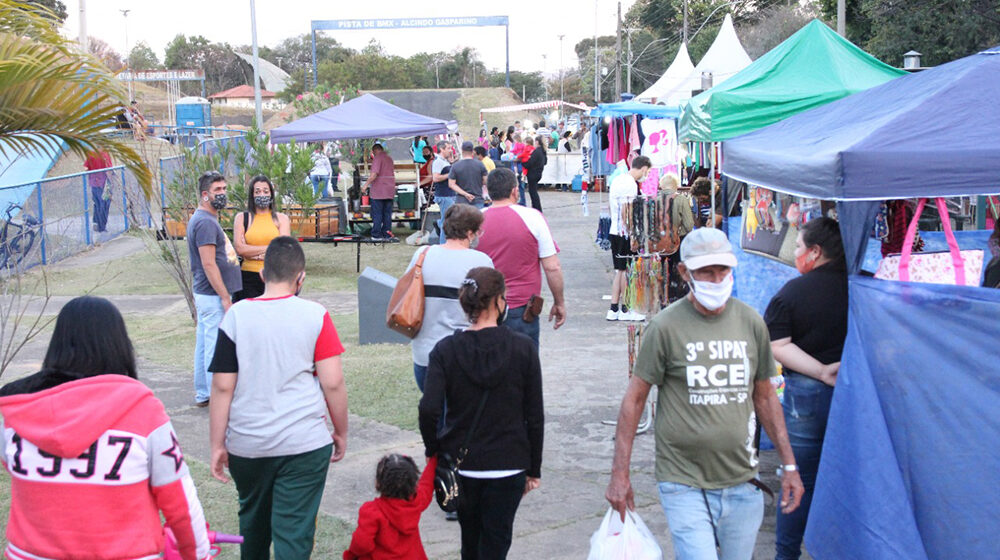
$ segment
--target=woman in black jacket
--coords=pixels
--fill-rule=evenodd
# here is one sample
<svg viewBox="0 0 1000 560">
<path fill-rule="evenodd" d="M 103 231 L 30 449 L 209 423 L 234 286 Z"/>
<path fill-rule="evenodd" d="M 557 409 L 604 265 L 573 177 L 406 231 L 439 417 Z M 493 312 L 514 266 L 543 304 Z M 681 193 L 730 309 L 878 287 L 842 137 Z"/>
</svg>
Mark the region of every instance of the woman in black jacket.
<svg viewBox="0 0 1000 560">
<path fill-rule="evenodd" d="M 540 200 L 538 193 L 538 185 L 541 178 L 543 170 L 547 162 L 547 156 L 545 147 L 546 143 L 542 136 L 538 136 L 535 140 L 535 146 L 528 160 L 523 165 L 526 172 L 529 193 L 532 207 L 540 212 L 542 211 Z"/>
<path fill-rule="evenodd" d="M 540 363 L 536 346 L 527 337 L 501 326 L 507 309 L 504 276 L 493 268 L 480 267 L 470 270 L 459 291 L 460 302 L 472 325 L 441 340 L 431 352 L 423 396 L 419 405 L 419 423 L 427 457 L 444 454 L 456 459 L 471 430 L 468 450 L 460 466 L 458 515 L 462 537 L 461 559 L 467 560 L 504 559 L 511 544 L 513 521 L 522 496 L 540 485 L 544 417 Z M 443 428 L 437 428 L 446 400 L 447 406 Z M 481 402 L 483 407 L 478 423 L 472 426 Z"/>
</svg>

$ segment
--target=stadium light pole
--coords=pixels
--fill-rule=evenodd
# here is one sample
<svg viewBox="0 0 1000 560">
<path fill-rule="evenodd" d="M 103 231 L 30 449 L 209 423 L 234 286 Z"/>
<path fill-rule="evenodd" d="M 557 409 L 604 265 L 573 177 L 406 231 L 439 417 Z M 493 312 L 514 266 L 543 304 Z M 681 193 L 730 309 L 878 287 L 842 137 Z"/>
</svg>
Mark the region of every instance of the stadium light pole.
<svg viewBox="0 0 1000 560">
<path fill-rule="evenodd" d="M 124 58 L 125 68 L 129 71 L 128 90 L 129 96 L 129 100 L 132 100 L 134 96 L 133 87 L 131 77 L 131 70 L 128 63 L 129 55 L 129 48 L 127 21 L 127 17 L 131 9 L 120 9 L 119 11 L 121 12 L 125 21 L 124 23 L 125 43 L 125 53 Z"/>
<path fill-rule="evenodd" d="M 560 43 L 560 55 L 559 59 L 560 68 L 559 72 L 560 76 L 560 96 L 559 117 L 561 120 L 563 116 L 562 114 L 563 108 L 562 104 L 564 100 L 564 81 L 563 58 L 563 40 L 565 36 L 561 34 L 558 36 Z"/>
</svg>

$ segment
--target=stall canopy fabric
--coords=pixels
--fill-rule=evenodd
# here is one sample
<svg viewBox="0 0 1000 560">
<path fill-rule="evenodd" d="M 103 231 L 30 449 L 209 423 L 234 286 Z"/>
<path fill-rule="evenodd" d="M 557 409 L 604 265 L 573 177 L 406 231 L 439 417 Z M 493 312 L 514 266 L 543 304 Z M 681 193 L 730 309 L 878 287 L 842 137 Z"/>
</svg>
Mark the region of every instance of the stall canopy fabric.
<svg viewBox="0 0 1000 560">
<path fill-rule="evenodd" d="M 897 559 L 920 560 L 996 558 L 998 549 L 994 533 L 1000 502 L 1000 413 L 995 405 L 1000 399 L 1000 388 L 995 341 L 1000 337 L 1000 290 L 888 281 L 853 276 L 850 282 L 848 334 L 831 407 L 819 471 L 805 535 L 806 547 L 815 559 Z"/>
<path fill-rule="evenodd" d="M 793 115 L 884 83 L 907 73 L 880 61 L 841 37 L 819 20 L 815 19 L 793 35 L 728 80 L 694 97 L 683 107 L 679 127 L 680 137 L 684 140 L 706 142 L 723 140 L 753 131 L 782 120 Z"/>
<path fill-rule="evenodd" d="M 271 143 L 338 140 L 372 138 L 410 137 L 420 135 L 446 134 L 457 129 L 457 123 L 425 116 L 402 109 L 371 94 L 365 94 L 346 102 L 271 130 Z"/>
<path fill-rule="evenodd" d="M 559 107 L 567 107 L 582 111 L 586 111 L 591 108 L 585 104 L 578 104 L 557 100 L 549 100 L 535 103 L 486 108 L 480 110 L 480 120 L 483 120 L 483 113 L 501 113 L 525 111 L 534 111 L 544 109 Z"/>
<path fill-rule="evenodd" d="M 656 105 L 634 101 L 625 101 L 617 103 L 604 103 L 600 104 L 589 112 L 589 115 L 593 117 L 625 117 L 635 115 L 639 115 L 652 118 L 672 118 L 676 119 L 680 113 L 679 109 L 675 106 Z"/>
<path fill-rule="evenodd" d="M 690 58 L 686 45 L 682 43 L 673 61 L 662 76 L 651 86 L 636 97 L 638 101 L 657 103 L 670 106 L 676 106 L 684 99 L 690 96 L 690 91 L 684 96 L 677 88 L 691 76 L 694 70 L 694 66 Z"/>
<path fill-rule="evenodd" d="M 842 200 L 876 200 L 898 198 L 996 194 L 1000 189 L 1000 110 L 996 110 L 996 92 L 1000 91 L 1000 47 L 996 47 L 937 67 L 895 79 L 862 92 L 794 116 L 760 130 L 723 142 L 723 173 L 741 181 L 811 198 Z"/>
<path fill-rule="evenodd" d="M 672 90 L 662 95 L 663 98 L 673 100 L 677 103 L 691 98 L 692 91 L 701 89 L 703 73 L 712 73 L 714 86 L 721 84 L 749 65 L 751 61 L 739 40 L 734 27 L 731 14 L 727 14 L 721 27 L 713 43 L 694 69 L 683 81 Z"/>
</svg>

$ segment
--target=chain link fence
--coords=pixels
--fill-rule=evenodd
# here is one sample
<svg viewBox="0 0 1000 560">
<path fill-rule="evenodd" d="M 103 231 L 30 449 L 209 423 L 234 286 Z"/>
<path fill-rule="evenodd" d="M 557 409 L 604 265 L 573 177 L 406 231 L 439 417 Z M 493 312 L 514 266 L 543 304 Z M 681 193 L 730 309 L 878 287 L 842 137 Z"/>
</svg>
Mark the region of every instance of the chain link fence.
<svg viewBox="0 0 1000 560">
<path fill-rule="evenodd" d="M 78 253 L 95 244 L 105 242 L 121 235 L 131 227 L 153 227 L 153 215 L 134 175 L 122 166 L 100 170 L 49 178 L 35 182 L 9 186 L 0 188 L 0 197 L 5 208 L 0 208 L 0 269 L 17 266 L 23 269 L 37 265 L 53 263 Z"/>
</svg>

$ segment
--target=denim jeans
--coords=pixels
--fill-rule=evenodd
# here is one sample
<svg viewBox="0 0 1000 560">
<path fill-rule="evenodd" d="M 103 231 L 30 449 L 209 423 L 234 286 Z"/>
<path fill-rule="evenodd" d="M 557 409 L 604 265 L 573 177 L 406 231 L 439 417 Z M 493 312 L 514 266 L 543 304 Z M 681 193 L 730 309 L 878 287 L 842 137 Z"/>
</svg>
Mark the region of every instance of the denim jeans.
<svg viewBox="0 0 1000 560">
<path fill-rule="evenodd" d="M 218 328 L 224 314 L 221 298 L 217 295 L 207 295 L 194 293 L 194 298 L 197 315 L 196 340 L 194 359 L 194 377 L 195 399 L 198 403 L 209 400 L 212 381 L 212 374 L 208 369 L 214 354 L 218 332 Z"/>
<path fill-rule="evenodd" d="M 389 237 L 392 225 L 392 217 L 393 199 L 371 199 L 371 212 L 373 223 L 371 233 L 372 238 L 384 238 Z"/>
<path fill-rule="evenodd" d="M 715 490 L 705 490 L 671 482 L 659 482 L 658 488 L 662 505 L 670 528 L 675 553 L 677 560 L 752 560 L 757 535 L 763 518 L 764 505 L 763 494 L 758 488 L 748 483 Z M 711 519 L 715 523 L 720 548 L 717 553 Z"/>
<path fill-rule="evenodd" d="M 310 175 L 310 179 L 312 183 L 315 195 L 320 196 L 325 196 L 327 181 L 331 178 L 326 175 Z"/>
<path fill-rule="evenodd" d="M 535 320 L 529 323 L 523 320 L 523 314 L 528 305 L 526 305 L 515 308 L 508 309 L 507 317 L 504 322 L 504 325 L 513 331 L 523 334 L 531 338 L 537 348 L 539 344 L 540 324 L 541 318 L 536 316 Z"/>
<path fill-rule="evenodd" d="M 105 187 L 91 187 L 92 198 L 93 202 L 93 222 L 97 227 L 97 231 L 102 232 L 106 231 L 111 201 L 104 199 L 104 191 Z"/>
<path fill-rule="evenodd" d="M 422 394 L 424 391 L 424 386 L 427 373 L 428 366 L 422 366 L 415 363 L 413 364 L 414 376 L 415 380 L 419 390 Z"/>
<path fill-rule="evenodd" d="M 788 435 L 805 491 L 800 506 L 790 514 L 784 514 L 778 509 L 776 521 L 776 560 L 795 560 L 800 558 L 801 546 L 815 485 L 828 416 L 834 388 L 812 378 L 789 371 L 785 377 L 785 388 L 782 406 Z"/>
<path fill-rule="evenodd" d="M 440 213 L 440 218 L 437 223 L 440 231 L 439 242 L 440 244 L 444 244 L 446 240 L 443 227 L 444 218 L 448 208 L 455 204 L 455 196 L 445 197 L 435 196 L 435 202 L 438 204 Z"/>
</svg>

